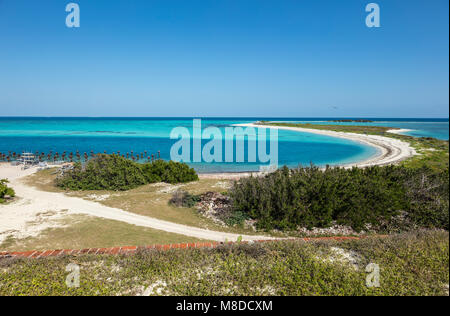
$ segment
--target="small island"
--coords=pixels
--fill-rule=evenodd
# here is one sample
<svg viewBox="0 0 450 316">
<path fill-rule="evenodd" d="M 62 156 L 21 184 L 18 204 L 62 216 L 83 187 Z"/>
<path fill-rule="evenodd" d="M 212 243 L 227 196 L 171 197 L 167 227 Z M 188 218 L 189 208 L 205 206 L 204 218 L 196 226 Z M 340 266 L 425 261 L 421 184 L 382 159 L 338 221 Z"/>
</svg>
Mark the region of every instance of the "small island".
<svg viewBox="0 0 450 316">
<path fill-rule="evenodd" d="M 342 120 L 337 120 L 327 121 L 330 122 L 346 122 L 355 123 L 353 122 L 362 123 L 373 123 L 374 121 L 363 119 L 359 119 L 355 120 L 351 119 L 340 119 Z"/>
</svg>

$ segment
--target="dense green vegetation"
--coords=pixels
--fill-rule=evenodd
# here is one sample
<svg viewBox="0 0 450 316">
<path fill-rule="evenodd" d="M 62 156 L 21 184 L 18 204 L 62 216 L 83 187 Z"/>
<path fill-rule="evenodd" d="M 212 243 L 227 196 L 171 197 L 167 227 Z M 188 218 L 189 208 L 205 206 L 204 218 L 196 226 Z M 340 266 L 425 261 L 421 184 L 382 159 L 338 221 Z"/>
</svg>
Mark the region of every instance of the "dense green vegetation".
<svg viewBox="0 0 450 316">
<path fill-rule="evenodd" d="M 57 186 L 67 189 L 74 190 L 128 190 L 147 183 L 146 179 L 140 166 L 134 162 L 117 155 L 110 155 L 100 154 L 86 163 L 87 164 L 74 163 L 74 168 L 64 172 L 63 176 L 57 178 L 56 182 Z"/>
<path fill-rule="evenodd" d="M 386 136 L 408 142 L 414 147 L 419 154 L 402 162 L 399 166 L 377 167 L 347 170 L 336 168 L 328 168 L 323 172 L 317 168 L 302 168 L 290 171 L 286 168 L 263 178 L 244 179 L 235 184 L 231 192 L 234 212 L 241 218 L 243 213 L 256 220 L 259 228 L 268 229 L 294 230 L 298 227 L 327 227 L 335 223 L 351 226 L 358 231 L 368 228 L 378 231 L 397 231 L 408 230 L 418 227 L 449 229 L 449 199 L 448 195 L 449 179 L 449 142 L 432 138 L 419 138 L 389 133 L 390 127 L 372 126 L 328 125 L 262 122 L 258 124 L 286 127 L 295 127 Z"/>
<path fill-rule="evenodd" d="M 263 244 L 223 246 L 216 249 L 199 249 L 160 251 L 142 251 L 135 255 L 119 256 L 86 255 L 74 257 L 45 258 L 37 260 L 15 259 L 0 259 L 0 295 L 174 295 L 246 295 L 250 296 L 267 295 L 448 295 L 449 271 L 449 235 L 443 232 L 420 232 L 412 234 L 397 235 L 386 238 L 369 238 L 358 241 L 338 242 L 320 242 L 282 241 Z M 68 273 L 65 267 L 70 263 L 80 265 L 80 288 L 68 288 L 65 283 Z M 366 287 L 368 273 L 364 270 L 370 262 L 380 266 L 380 287 Z M 350 261 L 339 253 L 348 254 L 354 261 Z"/>
<path fill-rule="evenodd" d="M 56 185 L 64 189 L 77 190 L 128 190 L 144 184 L 159 182 L 176 183 L 194 181 L 199 178 L 193 169 L 189 168 L 186 164 L 169 161 L 158 160 L 150 163 L 140 164 L 116 155 L 99 154 L 85 164 L 75 163 L 72 170 L 65 171 L 63 175 L 57 178 Z"/>
<path fill-rule="evenodd" d="M 361 169 L 327 168 L 323 170 L 313 166 L 308 168 L 289 169 L 285 167 L 264 177 L 255 177 L 245 178 L 235 183 L 230 193 L 233 203 L 234 212 L 247 214 L 251 218 L 257 220 L 257 227 L 263 229 L 294 230 L 299 227 L 328 227 L 335 223 L 350 226 L 357 231 L 368 229 L 379 231 L 390 231 L 407 230 L 415 227 L 440 228 L 448 230 L 449 218 L 449 176 L 448 169 L 438 172 L 428 168 L 409 168 L 398 166 L 373 167 Z"/>
<path fill-rule="evenodd" d="M 15 191 L 11 188 L 7 186 L 8 180 L 4 179 L 0 179 L 0 203 L 4 203 L 5 201 L 5 197 L 14 197 L 15 195 Z"/>
<path fill-rule="evenodd" d="M 145 177 L 148 183 L 153 183 L 162 182 L 174 184 L 177 183 L 184 183 L 198 180 L 198 176 L 194 169 L 190 168 L 187 164 L 170 161 L 169 162 L 162 160 L 157 160 L 150 163 L 143 164 L 142 169 Z"/>
</svg>

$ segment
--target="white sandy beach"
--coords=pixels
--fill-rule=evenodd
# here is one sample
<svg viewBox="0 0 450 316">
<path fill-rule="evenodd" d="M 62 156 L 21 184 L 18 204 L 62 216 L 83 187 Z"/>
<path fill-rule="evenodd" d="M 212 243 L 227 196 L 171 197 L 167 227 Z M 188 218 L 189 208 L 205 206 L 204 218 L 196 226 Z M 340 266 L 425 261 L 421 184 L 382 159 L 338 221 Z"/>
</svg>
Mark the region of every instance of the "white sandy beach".
<svg viewBox="0 0 450 316">
<path fill-rule="evenodd" d="M 239 124 L 238 126 L 245 126 L 259 128 L 267 128 L 293 131 L 310 133 L 346 139 L 350 140 L 374 147 L 378 149 L 378 153 L 374 156 L 366 160 L 344 165 L 344 167 L 366 167 L 370 166 L 394 164 L 402 161 L 417 154 L 413 147 L 411 147 L 409 143 L 404 142 L 397 139 L 375 135 L 368 135 L 353 133 L 339 132 L 324 130 L 293 127 L 247 124 Z M 388 132 L 396 131 L 398 130 L 391 130 Z"/>
<path fill-rule="evenodd" d="M 0 179 L 8 178 L 11 186 L 16 192 L 18 199 L 10 204 L 0 205 L 0 243 L 10 236 L 21 238 L 38 235 L 42 231 L 50 227 L 57 227 L 60 219 L 72 214 L 82 214 L 120 221 L 139 226 L 147 227 L 173 233 L 204 239 L 219 241 L 236 240 L 239 235 L 207 230 L 173 223 L 139 215 L 118 209 L 105 206 L 99 203 L 68 196 L 62 193 L 45 192 L 24 184 L 21 179 L 37 171 L 37 167 L 22 171 L 20 167 L 1 162 L 0 167 Z M 379 165 L 395 164 L 416 154 L 415 150 L 407 143 L 396 139 L 380 136 L 338 132 L 321 130 L 291 127 L 263 126 L 252 124 L 243 124 L 239 126 L 272 128 L 311 133 L 349 139 L 358 142 L 377 148 L 379 153 L 370 159 L 345 166 L 346 167 L 363 167 Z M 237 179 L 248 176 L 255 173 L 221 173 L 217 174 L 201 174 L 200 178 Z M 243 236 L 243 240 L 249 240 L 268 239 L 263 236 Z"/>
<path fill-rule="evenodd" d="M 294 127 L 287 127 L 251 124 L 235 124 L 234 126 L 278 129 L 294 131 L 310 133 L 334 137 L 343 138 L 371 146 L 377 149 L 377 154 L 365 160 L 341 166 L 345 168 L 362 167 L 360 168 L 378 165 L 396 164 L 417 154 L 414 148 L 411 147 L 410 144 L 393 138 L 375 135 L 366 135 L 362 134 L 338 132 L 325 130 L 313 129 Z M 237 180 L 240 178 L 247 177 L 251 175 L 256 176 L 260 173 L 256 172 L 244 172 L 242 173 L 220 173 L 200 174 L 199 177 L 209 179 L 226 179 Z M 410 131 L 405 129 L 393 129 L 386 132 L 398 134 Z"/>
<path fill-rule="evenodd" d="M 402 135 L 408 132 L 414 131 L 411 129 L 392 129 L 387 131 L 389 133 L 390 133 Z"/>
</svg>

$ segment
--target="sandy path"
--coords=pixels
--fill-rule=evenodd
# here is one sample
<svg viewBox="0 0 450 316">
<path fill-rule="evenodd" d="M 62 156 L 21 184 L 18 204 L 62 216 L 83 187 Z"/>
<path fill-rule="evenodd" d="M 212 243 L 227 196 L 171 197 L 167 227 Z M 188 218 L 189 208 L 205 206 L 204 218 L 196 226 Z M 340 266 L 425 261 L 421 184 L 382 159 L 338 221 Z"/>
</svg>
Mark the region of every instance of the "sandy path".
<svg viewBox="0 0 450 316">
<path fill-rule="evenodd" d="M 75 214 L 83 214 L 113 220 L 124 222 L 131 224 L 202 239 L 218 241 L 235 241 L 241 235 L 222 232 L 213 231 L 179 224 L 139 215 L 124 211 L 120 209 L 108 207 L 96 202 L 89 201 L 74 197 L 70 197 L 62 193 L 55 193 L 42 191 L 24 184 L 20 179 L 37 171 L 37 168 L 22 171 L 19 167 L 15 167 L 8 164 L 0 164 L 0 178 L 8 178 L 17 195 L 20 199 L 10 204 L 0 205 L 0 244 L 9 234 L 18 237 L 36 236 L 44 229 L 58 226 L 53 221 L 68 215 Z M 264 236 L 247 236 L 243 235 L 243 240 L 248 240 L 271 239 Z M 41 214 L 50 212 L 47 217 L 42 218 Z M 36 221 L 42 222 L 36 225 Z"/>
</svg>

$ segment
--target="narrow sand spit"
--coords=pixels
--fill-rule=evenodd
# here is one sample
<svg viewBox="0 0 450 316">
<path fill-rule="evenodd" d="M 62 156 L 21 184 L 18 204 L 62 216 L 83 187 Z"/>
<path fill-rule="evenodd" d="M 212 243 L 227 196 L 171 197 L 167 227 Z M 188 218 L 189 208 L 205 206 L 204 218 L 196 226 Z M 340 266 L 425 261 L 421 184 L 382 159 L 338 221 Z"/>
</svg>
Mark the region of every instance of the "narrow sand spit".
<svg viewBox="0 0 450 316">
<path fill-rule="evenodd" d="M 346 139 L 354 141 L 377 148 L 377 154 L 366 160 L 349 164 L 341 165 L 341 167 L 347 168 L 351 168 L 355 166 L 361 168 L 378 165 L 386 165 L 398 163 L 417 154 L 414 148 L 411 147 L 410 144 L 393 138 L 375 135 L 369 135 L 313 129 L 294 127 L 288 127 L 264 125 L 250 124 L 235 124 L 234 126 L 248 127 L 277 129 L 293 131 L 310 133 Z M 199 177 L 206 179 L 222 179 L 237 180 L 244 177 L 261 175 L 259 172 L 244 172 L 240 173 L 216 173 L 200 174 Z M 393 129 L 388 131 L 390 133 L 400 134 L 411 130 L 399 129 L 401 130 Z"/>
<path fill-rule="evenodd" d="M 123 222 L 131 224 L 208 240 L 221 241 L 235 241 L 241 235 L 229 233 L 213 231 L 169 222 L 124 211 L 120 209 L 108 207 L 96 202 L 68 196 L 62 193 L 55 193 L 42 191 L 24 184 L 21 179 L 37 171 L 37 167 L 23 171 L 20 167 L 2 163 L 0 167 L 0 179 L 6 178 L 10 180 L 10 185 L 16 192 L 18 200 L 5 205 L 0 205 L 0 244 L 9 236 L 20 238 L 39 235 L 42 230 L 51 227 L 57 227 L 57 221 L 65 216 L 73 214 L 84 214 Z M 244 236 L 243 240 L 251 240 L 272 239 L 264 236 Z M 42 219 L 45 214 L 45 220 Z"/>
<path fill-rule="evenodd" d="M 246 126 L 268 128 L 294 131 L 310 133 L 346 139 L 354 141 L 374 147 L 378 149 L 378 153 L 374 156 L 366 160 L 344 165 L 344 167 L 350 168 L 354 166 L 359 167 L 366 167 L 370 166 L 394 164 L 402 161 L 417 154 L 414 148 L 411 147 L 409 143 L 397 139 L 375 135 L 368 135 L 353 133 L 339 132 L 324 130 L 293 127 L 270 126 L 270 125 L 265 126 L 253 124 L 239 124 L 239 126 Z M 394 132 L 398 130 L 390 130 Z"/>
</svg>

